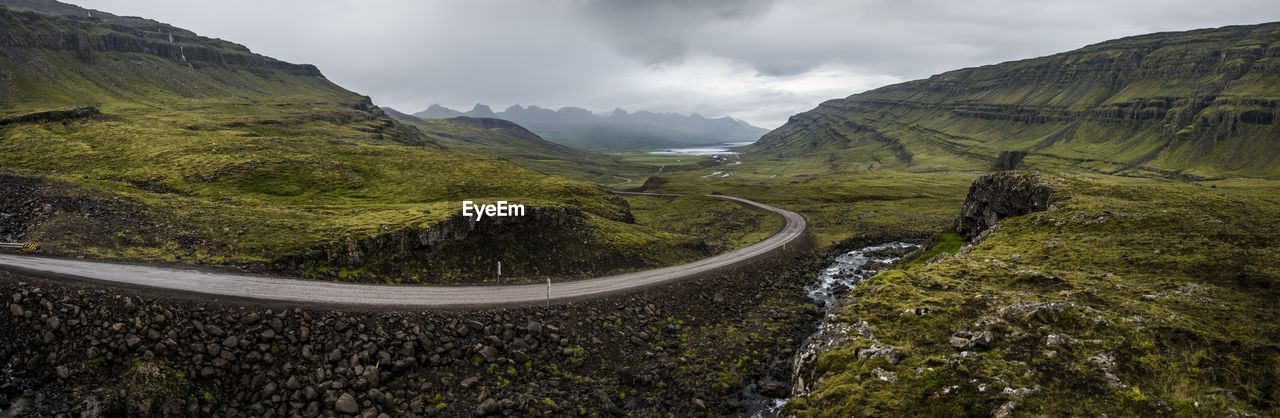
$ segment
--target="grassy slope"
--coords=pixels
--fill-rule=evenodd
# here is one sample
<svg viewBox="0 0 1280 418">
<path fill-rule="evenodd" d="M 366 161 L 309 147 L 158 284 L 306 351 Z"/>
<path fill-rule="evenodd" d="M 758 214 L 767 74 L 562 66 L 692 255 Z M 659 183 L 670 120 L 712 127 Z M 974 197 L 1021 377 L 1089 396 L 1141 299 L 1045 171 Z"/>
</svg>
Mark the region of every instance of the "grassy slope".
<svg viewBox="0 0 1280 418">
<path fill-rule="evenodd" d="M 718 253 L 748 246 L 766 238 L 782 228 L 782 218 L 776 215 L 753 207 L 719 198 L 700 196 L 666 197 L 649 196 L 625 196 L 638 223 L 673 233 L 697 237 L 707 244 L 713 252 Z"/>
<path fill-rule="evenodd" d="M 183 34 L 175 38 L 191 62 L 165 53 L 166 33 L 186 33 L 167 26 L 139 29 L 140 35 L 88 19 L 14 13 L 0 9 L 10 39 L 37 39 L 44 33 L 83 34 L 95 47 L 90 52 L 7 45 L 0 52 L 0 117 L 94 105 L 107 116 L 79 121 L 0 125 L 0 165 L 10 174 L 44 177 L 62 185 L 54 187 L 106 201 L 121 198 L 147 208 L 145 221 L 112 223 L 111 217 L 144 217 L 143 213 L 100 214 L 60 213 L 25 238 L 38 241 L 51 253 L 86 253 L 101 257 L 228 263 L 267 263 L 308 249 L 433 224 L 459 211 L 461 199 L 513 201 L 532 206 L 568 207 L 585 211 L 594 235 L 621 254 L 636 254 L 655 247 L 677 248 L 692 241 L 653 229 L 614 221 L 625 217 L 625 206 L 596 186 L 530 171 L 500 158 L 445 151 L 432 139 L 393 122 L 363 97 L 332 84 L 312 69 L 254 56 L 234 44 Z M 117 51 L 94 36 L 122 38 L 149 44 L 151 53 Z M 240 65 L 195 59 L 216 53 L 227 61 L 248 57 L 258 62 Z"/>
<path fill-rule="evenodd" d="M 1276 110 L 1280 101 L 1280 79 L 1274 69 L 1279 59 L 1274 52 L 1280 40 L 1280 23 L 1140 36 L 1111 41 L 1056 55 L 955 71 L 826 102 L 814 110 L 794 116 L 788 124 L 766 136 L 753 149 L 756 158 L 783 156 L 839 171 L 882 169 L 919 172 L 962 169 L 989 169 L 1001 151 L 1027 151 L 1026 167 L 1047 170 L 1154 173 L 1178 172 L 1207 176 L 1280 177 Z"/>
<path fill-rule="evenodd" d="M 535 136 L 531 138 L 509 134 L 497 129 L 486 129 L 452 119 L 423 119 L 397 112 L 393 118 L 414 127 L 446 148 L 461 152 L 502 157 L 529 169 L 557 176 L 600 184 L 612 184 L 621 181 L 616 176 L 627 178 L 641 176 L 651 171 L 649 167 L 623 161 L 619 158 L 572 148 L 550 142 Z"/>
<path fill-rule="evenodd" d="M 864 338 L 823 355 L 818 363 L 824 384 L 811 398 L 792 401 L 787 408 L 801 416 L 908 414 L 940 415 L 993 413 L 1010 401 L 1016 413 L 1063 415 L 1224 415 L 1233 410 L 1273 415 L 1280 412 L 1280 338 L 1276 288 L 1280 281 L 1275 242 L 1280 238 L 1280 184 L 1267 181 L 1232 180 L 1198 185 L 1138 179 L 1069 177 L 1058 182 L 1055 209 L 1002 221 L 1002 228 L 965 255 L 881 274 L 858 286 L 840 316 L 843 321 L 868 321 L 880 342 L 901 349 L 906 357 L 896 365 L 878 359 L 859 361 L 852 353 L 873 343 Z M 960 351 L 949 344 L 953 331 L 966 327 L 975 332 L 990 329 L 995 335 L 995 345 L 970 358 L 955 358 Z M 1024 315 L 1015 309 L 1020 303 L 1063 302 L 1062 309 Z M 1114 357 L 1119 385 L 1112 385 L 1094 358 L 1107 352 Z M 897 382 L 884 382 L 869 375 L 876 368 L 898 373 Z M 1054 346 L 1048 344 L 1050 334 L 1065 334 L 1075 342 Z M 1035 388 L 1024 400 L 1006 393 L 1004 389 Z M 902 314 L 911 309 L 930 308 L 928 315 Z"/>
<path fill-rule="evenodd" d="M 827 246 L 856 234 L 875 232 L 920 232 L 935 231 L 950 225 L 976 173 L 907 173 L 889 172 L 867 173 L 834 173 L 822 174 L 785 163 L 762 163 L 748 162 L 740 165 L 725 165 L 693 171 L 671 171 L 660 176 L 670 182 L 648 190 L 652 192 L 684 193 L 696 195 L 716 193 L 743 197 L 798 212 L 805 216 L 819 246 Z M 729 177 L 706 176 L 716 171 L 733 172 Z"/>
</svg>

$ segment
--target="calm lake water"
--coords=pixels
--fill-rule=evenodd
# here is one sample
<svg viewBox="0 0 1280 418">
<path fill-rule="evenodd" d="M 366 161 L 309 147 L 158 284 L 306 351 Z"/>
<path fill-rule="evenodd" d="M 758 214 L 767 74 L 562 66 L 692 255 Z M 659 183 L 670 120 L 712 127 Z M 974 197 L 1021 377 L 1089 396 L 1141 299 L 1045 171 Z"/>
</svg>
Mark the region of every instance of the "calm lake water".
<svg viewBox="0 0 1280 418">
<path fill-rule="evenodd" d="M 717 155 L 735 155 L 739 153 L 730 150 L 731 148 L 749 145 L 756 141 L 746 141 L 744 142 L 732 142 L 715 145 L 705 146 L 666 149 L 658 151 L 651 151 L 650 154 L 663 155 L 710 156 Z"/>
</svg>

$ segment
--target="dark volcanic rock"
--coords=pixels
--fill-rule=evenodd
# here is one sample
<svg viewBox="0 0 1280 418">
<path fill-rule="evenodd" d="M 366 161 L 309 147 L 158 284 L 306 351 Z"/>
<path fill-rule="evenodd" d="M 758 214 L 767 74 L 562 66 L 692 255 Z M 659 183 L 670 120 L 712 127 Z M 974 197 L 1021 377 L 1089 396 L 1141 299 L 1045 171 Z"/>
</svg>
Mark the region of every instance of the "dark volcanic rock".
<svg viewBox="0 0 1280 418">
<path fill-rule="evenodd" d="M 783 258 L 761 262 L 751 268 L 595 300 L 570 302 L 549 308 L 541 306 L 464 311 L 348 311 L 330 308 L 285 308 L 181 296 L 137 295 L 135 291 L 31 277 L 0 269 L 0 289 L 9 310 L 0 316 L 0 366 L 10 364 L 12 381 L 0 380 L 0 409 L 24 404 L 29 416 L 74 416 L 92 408 L 79 406 L 93 395 L 102 416 L 320 416 L 324 415 L 415 416 L 468 416 L 480 413 L 526 416 L 567 415 L 582 409 L 604 415 L 631 413 L 645 417 L 694 409 L 693 398 L 702 399 L 708 414 L 739 413 L 745 386 L 707 385 L 680 374 L 681 367 L 700 367 L 701 373 L 733 373 L 742 382 L 763 382 L 770 394 L 784 393 L 787 386 L 767 377 L 770 362 L 793 351 L 747 352 L 740 344 L 693 350 L 683 342 L 671 318 L 698 318 L 696 326 L 719 327 L 740 323 L 759 306 L 763 291 L 781 295 L 788 307 L 805 300 L 803 288 L 817 264 L 807 252 L 800 261 Z M 784 341 L 811 325 L 810 318 L 793 311 L 768 323 L 778 331 L 756 328 L 762 335 L 755 343 Z M 752 360 L 747 370 L 729 371 L 721 368 L 741 359 Z M 724 300 L 712 306 L 705 288 L 716 288 Z M 590 379 L 564 379 L 566 373 Z"/>
<path fill-rule="evenodd" d="M 957 230 L 967 239 L 972 239 L 1004 218 L 1023 215 L 1048 209 L 1052 190 L 1045 182 L 1041 174 L 1026 172 L 1003 172 L 984 176 L 974 181 L 963 205 L 957 223 Z"/>
<path fill-rule="evenodd" d="M 359 406 L 353 396 L 348 393 L 344 393 L 335 401 L 335 409 L 339 412 L 350 414 L 353 414 L 359 411 Z"/>
<path fill-rule="evenodd" d="M 73 119 L 81 119 L 99 116 L 102 114 L 94 107 L 91 106 L 87 107 L 81 107 L 69 110 L 51 111 L 40 112 L 2 119 L 0 119 L 0 126 L 22 123 L 29 123 L 52 122 Z"/>
</svg>

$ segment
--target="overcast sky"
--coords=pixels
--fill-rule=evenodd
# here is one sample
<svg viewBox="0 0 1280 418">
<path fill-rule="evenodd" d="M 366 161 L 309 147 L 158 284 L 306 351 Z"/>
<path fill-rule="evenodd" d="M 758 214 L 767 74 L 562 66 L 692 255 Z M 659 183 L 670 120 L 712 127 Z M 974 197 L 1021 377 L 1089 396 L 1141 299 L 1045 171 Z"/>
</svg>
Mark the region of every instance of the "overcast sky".
<svg viewBox="0 0 1280 418">
<path fill-rule="evenodd" d="M 122 15 L 142 16 L 247 46 L 255 52 L 291 62 L 316 64 L 331 81 L 373 98 L 376 104 L 414 113 L 434 103 L 464 110 L 481 101 L 498 111 L 515 104 L 549 107 L 577 106 L 600 112 L 616 108 L 735 117 L 772 130 L 792 115 L 812 108 L 822 101 L 953 69 L 1051 54 L 1118 37 L 1148 33 L 1280 20 L 1280 1 L 1181 0 L 953 1 L 895 0 L 700 1 L 690 0 L 460 0 L 456 1 L 386 0 L 69 0 L 78 5 Z"/>
</svg>

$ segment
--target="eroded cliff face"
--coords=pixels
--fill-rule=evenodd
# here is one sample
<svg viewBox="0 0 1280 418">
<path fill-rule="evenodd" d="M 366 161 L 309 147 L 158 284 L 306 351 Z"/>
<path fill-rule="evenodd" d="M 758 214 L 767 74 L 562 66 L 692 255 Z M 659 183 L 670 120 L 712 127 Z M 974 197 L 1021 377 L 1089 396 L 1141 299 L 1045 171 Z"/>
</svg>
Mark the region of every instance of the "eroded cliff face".
<svg viewBox="0 0 1280 418">
<path fill-rule="evenodd" d="M 199 66 L 236 66 L 254 70 L 273 70 L 299 76 L 323 76 L 315 66 L 307 64 L 293 64 L 252 53 L 244 46 L 216 39 L 201 37 L 189 31 L 149 20 L 133 18 L 122 18 L 101 14 L 97 18 L 86 15 L 54 17 L 43 13 L 20 11 L 0 7 L 0 19 L 8 23 L 0 31 L 0 48 L 43 49 L 74 52 L 79 59 L 90 61 L 101 58 L 96 53 L 114 52 L 121 53 L 140 53 L 190 64 L 193 68 Z"/>
<path fill-rule="evenodd" d="M 1106 42 L 1057 55 L 948 72 L 925 79 L 898 84 L 827 102 L 812 110 L 792 117 L 787 124 L 763 137 L 754 149 L 763 156 L 832 156 L 849 166 L 925 171 L 941 169 L 989 169 L 999 164 L 1002 151 L 1026 152 L 1025 168 L 1070 168 L 1106 172 L 1148 171 L 1168 174 L 1280 176 L 1280 100 L 1275 97 L 1280 88 L 1280 23 L 1137 36 Z"/>
</svg>

